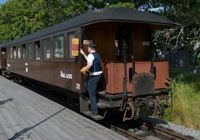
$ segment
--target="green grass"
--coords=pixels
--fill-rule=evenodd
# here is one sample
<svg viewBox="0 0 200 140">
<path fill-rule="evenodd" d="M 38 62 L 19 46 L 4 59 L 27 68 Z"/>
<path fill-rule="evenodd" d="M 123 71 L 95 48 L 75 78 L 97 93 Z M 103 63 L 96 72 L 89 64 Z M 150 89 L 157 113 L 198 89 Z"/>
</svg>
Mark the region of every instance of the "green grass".
<svg viewBox="0 0 200 140">
<path fill-rule="evenodd" d="M 171 108 L 168 108 L 165 113 L 164 119 L 171 122 L 178 124 L 185 125 L 186 127 L 193 128 L 200 130 L 200 75 L 190 74 L 183 74 L 177 75 L 179 74 L 174 74 L 172 78 L 173 78 L 172 85 L 171 85 L 173 96 L 173 106 L 171 111 Z"/>
</svg>

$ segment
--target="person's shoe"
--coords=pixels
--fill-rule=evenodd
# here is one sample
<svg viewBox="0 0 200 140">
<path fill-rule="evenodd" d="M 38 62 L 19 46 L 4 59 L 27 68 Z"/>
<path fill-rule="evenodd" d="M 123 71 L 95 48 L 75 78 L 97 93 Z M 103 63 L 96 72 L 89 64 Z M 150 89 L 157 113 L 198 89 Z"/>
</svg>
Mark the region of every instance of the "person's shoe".
<svg viewBox="0 0 200 140">
<path fill-rule="evenodd" d="M 98 102 L 97 105 L 98 108 L 103 109 L 107 108 L 108 107 L 105 103 L 101 102 Z"/>
<path fill-rule="evenodd" d="M 92 116 L 92 112 L 90 111 L 84 111 L 83 114 L 87 116 Z"/>
<path fill-rule="evenodd" d="M 100 120 L 104 119 L 104 117 L 99 115 L 94 115 L 93 113 L 90 117 L 95 120 Z"/>
</svg>

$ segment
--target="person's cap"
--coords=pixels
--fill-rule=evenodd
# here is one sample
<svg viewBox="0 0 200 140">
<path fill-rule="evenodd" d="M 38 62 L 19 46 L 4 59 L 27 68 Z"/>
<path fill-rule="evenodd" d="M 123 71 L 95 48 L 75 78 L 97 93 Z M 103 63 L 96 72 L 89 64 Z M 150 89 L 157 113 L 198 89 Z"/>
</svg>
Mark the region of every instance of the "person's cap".
<svg viewBox="0 0 200 140">
<path fill-rule="evenodd" d="M 96 47 L 96 45 L 92 42 L 94 41 L 89 41 L 89 43 L 88 47 L 92 48 L 93 49 L 97 48 Z"/>
</svg>

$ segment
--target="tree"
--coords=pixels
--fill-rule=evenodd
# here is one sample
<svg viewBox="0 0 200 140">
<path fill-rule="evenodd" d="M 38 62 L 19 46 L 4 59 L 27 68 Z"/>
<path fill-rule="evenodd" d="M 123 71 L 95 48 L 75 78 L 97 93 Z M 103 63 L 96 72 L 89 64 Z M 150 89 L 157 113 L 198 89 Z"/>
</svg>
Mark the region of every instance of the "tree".
<svg viewBox="0 0 200 140">
<path fill-rule="evenodd" d="M 172 0 L 174 1 L 168 0 L 157 0 L 157 5 L 158 7 L 162 7 L 161 9 L 163 10 L 159 11 L 156 11 L 160 13 L 158 14 L 164 15 L 171 19 L 179 24 L 173 28 L 169 29 L 164 29 L 166 30 L 156 32 L 155 37 L 156 35 L 155 41 L 156 39 L 157 48 L 160 44 L 161 46 L 165 45 L 168 50 L 172 51 L 181 48 L 188 48 L 195 51 L 198 51 L 200 47 L 200 20 L 199 22 L 200 14 L 200 0 Z"/>
<path fill-rule="evenodd" d="M 120 2 L 115 4 L 109 4 L 105 6 L 108 7 L 126 7 L 130 8 L 135 9 L 135 4 L 134 3 L 126 2 L 124 3 Z"/>
<path fill-rule="evenodd" d="M 91 5 L 99 7 L 104 6 L 102 0 L 85 0 L 87 1 L 79 0 L 53 0 L 55 1 L 49 0 L 10 0 L 4 4 L 0 6 L 0 42 L 3 42 L 15 39 L 25 35 L 56 24 L 64 21 L 72 17 L 80 14 L 87 10 L 89 5 Z"/>
<path fill-rule="evenodd" d="M 36 8 L 39 3 L 35 3 L 37 2 L 33 0 L 11 0 L 1 6 L 0 11 L 0 41 L 12 40 L 16 38 L 18 38 L 26 34 L 28 34 L 37 30 L 41 28 L 45 27 L 45 25 L 43 21 L 41 19 L 45 16 L 43 11 L 39 10 Z"/>
<path fill-rule="evenodd" d="M 145 11 L 148 11 L 153 8 L 162 9 L 160 10 L 155 10 L 156 13 L 166 16 L 171 19 L 180 24 L 180 25 L 173 29 L 156 32 L 155 37 L 156 35 L 157 45 L 160 42 L 165 42 L 166 47 L 173 50 L 177 47 L 183 46 L 198 46 L 199 42 L 200 26 L 199 20 L 200 16 L 200 0 L 136 0 L 74 0 L 17 0 L 10 0 L 4 4 L 0 6 L 0 42 L 12 40 L 39 30 L 56 24 L 65 21 L 70 18 L 78 15 L 83 13 L 93 6 L 93 8 L 114 7 L 126 7 L 133 8 Z M 162 38 L 161 33 L 165 35 L 166 39 Z"/>
</svg>

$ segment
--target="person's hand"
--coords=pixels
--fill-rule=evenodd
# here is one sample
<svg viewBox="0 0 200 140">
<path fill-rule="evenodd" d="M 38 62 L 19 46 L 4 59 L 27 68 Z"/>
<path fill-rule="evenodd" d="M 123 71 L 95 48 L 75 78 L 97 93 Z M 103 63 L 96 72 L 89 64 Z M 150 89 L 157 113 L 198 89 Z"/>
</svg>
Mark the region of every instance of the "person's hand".
<svg viewBox="0 0 200 140">
<path fill-rule="evenodd" d="M 81 49 L 80 48 L 80 53 L 83 55 L 85 55 L 84 51 Z"/>
<path fill-rule="evenodd" d="M 86 75 L 87 73 L 86 74 L 87 70 L 86 67 L 84 67 L 79 71 L 83 74 Z"/>
</svg>

